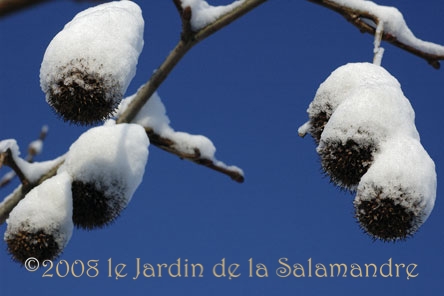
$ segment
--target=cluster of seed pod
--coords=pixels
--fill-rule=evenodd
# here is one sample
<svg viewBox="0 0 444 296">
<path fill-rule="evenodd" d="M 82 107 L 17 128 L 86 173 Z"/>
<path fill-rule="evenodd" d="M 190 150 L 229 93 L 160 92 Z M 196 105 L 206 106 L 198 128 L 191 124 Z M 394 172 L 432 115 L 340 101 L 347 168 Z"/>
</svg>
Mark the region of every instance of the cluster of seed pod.
<svg viewBox="0 0 444 296">
<path fill-rule="evenodd" d="M 14 260 L 24 263 L 27 258 L 34 257 L 41 262 L 46 259 L 52 260 L 58 257 L 70 239 L 74 226 L 88 230 L 103 227 L 113 222 L 128 204 L 142 180 L 148 156 L 149 140 L 143 127 L 137 124 L 111 124 L 93 128 L 84 133 L 72 144 L 63 164 L 59 169 L 56 175 L 30 191 L 25 197 L 13 210 L 7 220 L 7 229 L 4 236 L 8 249 Z"/>
<path fill-rule="evenodd" d="M 385 241 L 393 241 L 405 238 L 413 234 L 428 217 L 433 207 L 436 194 L 436 176 L 434 164 L 420 143 L 414 120 L 414 111 L 401 89 L 399 82 L 382 67 L 367 63 L 350 63 L 335 70 L 320 86 L 308 109 L 309 121 L 299 128 L 299 133 L 302 137 L 308 132 L 314 138 L 323 169 L 333 183 L 345 189 L 356 193 L 354 204 L 355 208 L 355 215 L 363 229 L 373 237 Z"/>
<path fill-rule="evenodd" d="M 70 239 L 74 226 L 86 229 L 100 228 L 113 222 L 127 205 L 136 189 L 141 182 L 147 160 L 149 140 L 143 127 L 136 124 L 116 124 L 110 121 L 106 125 L 90 129 L 82 135 L 72 144 L 63 164 L 55 175 L 30 191 L 11 213 L 7 221 L 8 226 L 4 236 L 13 259 L 23 264 L 28 257 L 34 257 L 40 261 L 57 258 Z M 138 58 L 143 46 L 144 22 L 140 7 L 132 1 L 114 1 L 89 8 L 77 14 L 53 39 L 47 48 L 40 68 L 40 83 L 48 102 L 62 119 L 81 125 L 90 125 L 110 117 L 121 100 L 130 82 L 135 74 Z"/>
</svg>

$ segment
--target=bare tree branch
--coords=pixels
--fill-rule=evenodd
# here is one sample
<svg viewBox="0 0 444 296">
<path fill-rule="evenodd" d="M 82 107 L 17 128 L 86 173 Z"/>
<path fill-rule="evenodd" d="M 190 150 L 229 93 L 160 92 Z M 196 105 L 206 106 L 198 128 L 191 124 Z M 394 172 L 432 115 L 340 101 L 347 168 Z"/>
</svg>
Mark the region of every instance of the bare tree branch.
<svg viewBox="0 0 444 296">
<path fill-rule="evenodd" d="M 7 149 L 5 152 L 1 153 L 0 152 L 0 156 L 1 164 L 8 166 L 12 169 L 13 169 L 15 173 L 19 178 L 22 184 L 25 186 L 29 184 L 29 182 L 25 175 L 15 161 L 11 150 Z"/>
<path fill-rule="evenodd" d="M 29 8 L 32 6 L 43 3 L 51 1 L 52 0 L 0 0 L 0 17 L 4 17 L 5 16 L 23 9 Z"/>
<path fill-rule="evenodd" d="M 194 45 L 203 40 L 242 16 L 267 0 L 247 0 L 241 5 L 224 15 L 214 22 L 196 32 L 193 32 L 189 23 L 192 11 L 189 7 L 182 9 L 179 0 L 173 0 L 177 7 L 181 16 L 183 24 L 181 39 L 173 50 L 161 65 L 154 73 L 148 82 L 140 88 L 135 98 L 122 115 L 117 119 L 117 123 L 130 123 L 145 104 L 181 59 Z M 200 151 L 196 148 L 193 154 L 188 154 L 175 148 L 176 144 L 170 139 L 164 138 L 153 132 L 151 128 L 146 128 L 147 134 L 152 144 L 181 158 L 186 159 L 227 175 L 237 182 L 243 182 L 244 178 L 239 171 L 219 164 L 211 160 L 201 157 Z M 59 167 L 64 162 L 62 161 L 34 183 L 22 184 L 15 189 L 0 205 L 0 225 L 4 223 L 12 210 L 25 195 L 33 188 L 56 174 Z"/>
<path fill-rule="evenodd" d="M 190 7 L 183 8 L 180 0 L 173 0 L 182 20 L 182 31 L 181 38 L 175 47 L 160 66 L 153 74 L 147 83 L 142 86 L 138 91 L 136 96 L 124 112 L 117 118 L 117 123 L 127 123 L 131 122 L 153 94 L 168 76 L 177 64 L 193 46 L 221 29 L 268 0 L 247 0 L 241 5 L 235 8 L 212 23 L 198 31 L 194 32 L 191 28 L 190 22 L 192 15 Z M 244 177 L 236 170 L 231 170 L 208 159 L 200 157 L 198 149 L 195 154 L 189 155 L 175 148 L 174 142 L 170 139 L 165 139 L 150 129 L 147 133 L 152 144 L 168 152 L 176 155 L 183 159 L 186 159 L 214 170 L 218 171 L 227 175 L 237 182 L 244 182 Z"/>
<path fill-rule="evenodd" d="M 151 77 L 147 83 L 140 88 L 135 98 L 122 115 L 118 118 L 117 123 L 126 123 L 131 122 L 144 105 L 154 93 L 160 85 L 167 77 L 177 64 L 193 46 L 216 32 L 242 16 L 261 4 L 268 0 L 247 0 L 241 5 L 237 7 L 228 13 L 222 16 L 214 22 L 194 33 L 186 22 L 189 22 L 191 15 L 187 16 L 192 11 L 188 8 L 182 10 L 179 1 L 181 0 L 173 0 L 181 15 L 183 26 L 182 36 L 180 40 L 164 61 Z"/>
<path fill-rule="evenodd" d="M 176 148 L 176 143 L 171 139 L 166 138 L 161 136 L 156 133 L 150 128 L 145 128 L 145 129 L 150 140 L 150 143 L 163 150 L 176 155 L 180 158 L 183 159 L 189 160 L 197 164 L 205 166 L 211 169 L 219 172 L 224 174 L 228 176 L 235 181 L 240 183 L 244 182 L 244 177 L 238 169 L 228 167 L 219 163 L 215 162 L 210 159 L 202 157 L 200 152 L 198 148 L 194 148 L 194 154 L 186 153 Z"/>
<path fill-rule="evenodd" d="M 34 183 L 21 184 L 7 197 L 0 203 L 0 226 L 5 222 L 9 215 L 9 214 L 14 208 L 25 196 L 30 190 L 56 174 L 58 169 L 63 162 L 60 162 L 49 171 L 36 182 Z"/>
<path fill-rule="evenodd" d="M 330 9 L 340 14 L 348 21 L 358 28 L 363 33 L 367 33 L 375 35 L 376 31 L 376 28 L 364 20 L 372 20 L 377 25 L 380 21 L 378 16 L 371 13 L 369 11 L 356 9 L 330 0 L 307 0 Z M 382 35 L 382 40 L 386 41 L 410 53 L 426 60 L 433 68 L 438 69 L 440 68 L 440 60 L 444 60 L 444 55 L 429 53 L 409 44 L 400 41 L 398 37 L 384 32 Z"/>
<path fill-rule="evenodd" d="M 25 160 L 31 163 L 34 161 L 35 156 L 36 156 L 41 153 L 40 149 L 34 145 L 39 141 L 41 145 L 42 144 L 48 132 L 48 127 L 44 125 L 41 129 L 38 139 L 32 142 L 28 145 L 28 153 Z M 16 175 L 16 174 L 14 170 L 5 174 L 0 180 L 0 188 L 4 187 L 5 186 L 11 182 Z M 1 167 L 1 160 L 0 162 L 0 169 Z"/>
</svg>

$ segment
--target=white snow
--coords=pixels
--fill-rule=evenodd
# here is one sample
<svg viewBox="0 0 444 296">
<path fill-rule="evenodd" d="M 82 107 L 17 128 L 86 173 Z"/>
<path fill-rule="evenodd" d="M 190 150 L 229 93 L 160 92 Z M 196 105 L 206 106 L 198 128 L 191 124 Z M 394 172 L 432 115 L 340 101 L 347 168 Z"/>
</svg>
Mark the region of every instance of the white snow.
<svg viewBox="0 0 444 296">
<path fill-rule="evenodd" d="M 52 234 L 61 251 L 66 245 L 71 237 L 73 229 L 72 214 L 72 208 L 71 179 L 68 174 L 63 173 L 52 177 L 30 191 L 18 204 L 11 212 L 7 221 L 8 226 L 3 238 L 7 239 L 21 230 L 33 233 L 42 230 L 47 234 Z"/>
<path fill-rule="evenodd" d="M 0 153 L 4 152 L 8 149 L 10 149 L 14 160 L 17 165 L 23 173 L 28 181 L 35 182 L 52 168 L 63 160 L 64 156 L 61 156 L 55 159 L 47 161 L 41 162 L 36 162 L 30 163 L 26 161 L 20 157 L 20 151 L 18 145 L 14 139 L 9 139 L 7 140 L 0 141 Z"/>
<path fill-rule="evenodd" d="M 329 0 L 332 2 L 357 10 L 366 12 L 371 14 L 377 16 L 378 20 L 384 23 L 384 32 L 396 37 L 397 40 L 407 45 L 411 46 L 429 54 L 440 55 L 444 55 L 444 46 L 418 39 L 412 32 L 407 25 L 401 12 L 397 8 L 393 7 L 378 5 L 371 1 L 363 0 Z"/>
<path fill-rule="evenodd" d="M 329 76 L 319 87 L 312 102 L 311 102 L 307 111 L 310 118 L 314 117 L 321 112 L 326 112 L 329 117 L 340 104 L 354 92 L 364 88 L 386 87 L 400 87 L 399 82 L 388 72 L 380 66 L 369 63 L 350 63 L 341 66 L 332 72 Z M 305 123 L 298 131 L 301 136 L 305 135 L 310 127 L 310 123 Z"/>
<path fill-rule="evenodd" d="M 50 88 L 57 89 L 56 82 L 62 78 L 73 79 L 69 77 L 65 78 L 66 72 L 75 68 L 85 72 L 97 74 L 108 80 L 108 84 L 118 84 L 122 96 L 135 74 L 138 58 L 143 46 L 144 22 L 140 7 L 132 1 L 115 1 L 95 6 L 78 13 L 53 39 L 47 48 L 40 68 L 40 81 L 43 92 L 47 93 Z M 76 82 L 81 84 L 80 80 Z"/>
<path fill-rule="evenodd" d="M 357 199 L 376 197 L 375 188 L 384 188 L 384 198 L 392 198 L 413 211 L 420 221 L 425 221 L 433 208 L 436 195 L 436 175 L 434 163 L 420 143 L 420 137 L 415 125 L 415 116 L 414 111 L 408 99 L 403 94 L 400 83 L 396 79 L 380 66 L 367 63 L 354 63 L 340 67 L 331 74 L 320 86 L 313 101 L 307 111 L 311 117 L 322 111 L 328 111 L 331 116 L 324 127 L 318 148 L 320 150 L 327 141 L 341 141 L 345 144 L 347 140 L 352 139 L 356 142 L 372 140 L 377 147 L 373 161 L 368 170 L 361 179 L 357 189 Z M 309 131 L 311 123 L 307 122 L 298 129 L 301 134 Z M 400 195 L 399 190 L 406 194 Z"/>
<path fill-rule="evenodd" d="M 116 124 L 112 125 L 108 122 L 107 126 L 101 126 L 90 129 L 81 135 L 71 146 L 67 154 L 64 164 L 59 168 L 59 172 L 67 171 L 73 179 L 85 182 L 91 182 L 106 189 L 106 193 L 112 196 L 120 196 L 126 204 L 131 200 L 132 196 L 142 180 L 147 162 L 149 141 L 144 129 L 139 124 Z"/>
<path fill-rule="evenodd" d="M 344 144 L 349 138 L 358 139 L 361 137 L 368 137 L 368 132 L 375 143 L 379 143 L 393 136 L 398 133 L 419 139 L 419 135 L 416 129 L 414 122 L 415 115 L 413 109 L 397 83 L 392 85 L 388 83 L 377 86 L 371 86 L 365 85 L 351 93 L 336 109 L 327 123 L 321 136 L 321 144 L 330 139 L 340 140 Z"/>
<path fill-rule="evenodd" d="M 175 131 L 170 125 L 170 120 L 166 114 L 166 109 L 157 92 L 152 95 L 152 96 L 139 112 L 132 122 L 151 129 L 160 136 L 174 141 L 174 148 L 175 148 L 185 154 L 195 155 L 196 149 L 199 151 L 201 158 L 210 160 L 219 167 L 221 167 L 236 171 L 243 175 L 243 171 L 239 168 L 235 166 L 228 166 L 222 162 L 217 160 L 215 156 L 216 148 L 210 139 L 202 135 L 193 135 L 188 133 Z M 116 113 L 116 117 L 123 113 L 127 107 L 136 96 L 136 94 L 123 99 Z"/>
<path fill-rule="evenodd" d="M 374 162 L 366 173 L 362 178 L 358 187 L 358 197 L 362 191 L 372 190 L 372 184 L 384 188 L 384 198 L 398 197 L 400 188 L 405 193 L 401 199 L 396 201 L 408 208 L 414 210 L 415 215 L 420 216 L 422 223 L 428 218 L 434 206 L 436 195 L 436 177 L 435 166 L 433 161 L 424 149 L 418 139 L 413 138 L 403 135 L 398 135 L 382 143 L 380 151 L 375 155 Z M 364 197 L 376 196 L 368 193 L 361 196 L 361 200 Z M 415 203 L 418 203 L 418 207 L 411 206 Z"/>
<path fill-rule="evenodd" d="M 39 139 L 31 142 L 28 147 L 28 150 L 32 150 L 34 154 L 35 155 L 36 155 L 40 154 L 43 148 L 43 141 Z"/>
<path fill-rule="evenodd" d="M 191 26 L 193 31 L 197 31 L 208 25 L 227 13 L 234 9 L 243 3 L 246 0 L 238 0 L 228 5 L 212 6 L 207 1 L 203 0 L 182 0 L 182 8 L 190 7 L 192 12 L 191 19 Z"/>
<path fill-rule="evenodd" d="M 15 155 L 19 155 L 20 152 L 19 151 L 18 144 L 17 146 L 16 140 L 12 139 L 8 139 L 0 141 L 0 153 L 4 153 L 9 149 L 10 149 L 13 156 Z"/>
</svg>

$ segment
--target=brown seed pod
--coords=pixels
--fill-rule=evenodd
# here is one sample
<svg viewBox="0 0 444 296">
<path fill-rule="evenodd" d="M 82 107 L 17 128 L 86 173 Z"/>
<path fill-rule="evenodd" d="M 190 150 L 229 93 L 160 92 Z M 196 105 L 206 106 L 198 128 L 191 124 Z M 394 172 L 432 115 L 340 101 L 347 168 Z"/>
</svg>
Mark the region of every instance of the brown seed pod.
<svg viewBox="0 0 444 296">
<path fill-rule="evenodd" d="M 47 97 L 47 102 L 63 120 L 80 125 L 90 125 L 95 124 L 109 118 L 118 105 L 122 98 L 121 88 L 118 82 L 110 75 L 104 76 L 98 72 L 90 71 L 87 59 L 74 59 L 67 65 L 59 67 L 59 75 L 53 77 L 56 81 L 48 82 Z"/>
<path fill-rule="evenodd" d="M 308 131 L 315 141 L 317 145 L 318 144 L 319 144 L 321 137 L 321 135 L 323 131 L 325 126 L 330 118 L 332 113 L 333 113 L 332 109 L 327 103 L 326 108 L 326 109 L 310 116 L 309 124 L 310 124 Z"/>
<path fill-rule="evenodd" d="M 7 220 L 7 228 L 4 237 L 9 252 L 14 260 L 23 264 L 29 257 L 34 257 L 41 263 L 45 260 L 53 260 L 59 256 L 70 239 L 73 230 L 72 213 L 71 179 L 69 175 L 65 173 L 61 173 L 45 181 L 31 190 L 18 204 L 11 212 Z"/>
<path fill-rule="evenodd" d="M 142 180 L 148 156 L 149 140 L 143 127 L 137 124 L 112 124 L 91 128 L 80 136 L 71 146 L 63 164 L 58 171 L 66 171 L 72 178 L 71 186 L 73 205 L 73 213 L 72 217 L 74 225 L 80 228 L 91 229 L 105 227 L 114 221 L 131 200 L 132 196 Z"/>
<path fill-rule="evenodd" d="M 73 222 L 76 227 L 90 230 L 92 229 L 104 227 L 114 222 L 121 212 L 127 205 L 127 201 L 125 196 L 118 196 L 117 191 L 122 192 L 123 195 L 124 190 L 117 190 L 115 189 L 111 192 L 107 192 L 106 185 L 95 180 L 91 182 L 73 181 L 72 185 L 73 205 Z"/>
<path fill-rule="evenodd" d="M 368 132 L 361 131 L 359 130 L 356 136 L 347 139 L 344 144 L 340 139 L 323 139 L 317 149 L 317 151 L 320 157 L 323 171 L 329 176 L 331 181 L 342 188 L 353 191 L 355 190 L 360 181 L 362 176 L 366 173 L 373 161 L 373 158 L 378 149 L 378 145 L 369 134 Z"/>
<path fill-rule="evenodd" d="M 110 117 L 120 102 L 128 86 L 135 74 L 138 58 L 144 43 L 143 38 L 144 22 L 140 7 L 132 1 L 113 1 L 89 8 L 79 13 L 52 39 L 45 52 L 40 70 L 40 84 L 48 103 L 63 120 L 82 125 L 89 125 L 97 123 Z"/>
<path fill-rule="evenodd" d="M 379 152 L 375 156 L 374 162 L 367 172 L 361 179 L 357 189 L 357 193 L 354 201 L 355 215 L 362 229 L 374 238 L 384 241 L 392 241 L 403 240 L 413 235 L 426 220 L 433 209 L 436 195 L 436 176 L 434 163 L 422 146 L 418 139 L 407 137 L 401 135 L 382 144 Z"/>
<path fill-rule="evenodd" d="M 388 196 L 384 189 L 373 184 L 371 188 L 364 188 L 360 190 L 354 202 L 355 212 L 355 216 L 363 230 L 375 239 L 379 239 L 383 241 L 391 241 L 404 240 L 414 234 L 423 222 L 423 215 L 420 214 L 422 210 L 419 199 L 410 194 L 414 193 L 401 188 L 396 191 L 392 191 Z"/>
<path fill-rule="evenodd" d="M 48 233 L 43 229 L 34 232 L 30 232 L 23 230 L 10 234 L 5 240 L 7 244 L 7 248 L 13 259 L 23 265 L 28 258 L 32 257 L 36 258 L 39 262 L 43 262 L 45 260 L 53 260 L 57 258 L 63 250 L 56 241 L 55 237 L 52 233 Z"/>
</svg>

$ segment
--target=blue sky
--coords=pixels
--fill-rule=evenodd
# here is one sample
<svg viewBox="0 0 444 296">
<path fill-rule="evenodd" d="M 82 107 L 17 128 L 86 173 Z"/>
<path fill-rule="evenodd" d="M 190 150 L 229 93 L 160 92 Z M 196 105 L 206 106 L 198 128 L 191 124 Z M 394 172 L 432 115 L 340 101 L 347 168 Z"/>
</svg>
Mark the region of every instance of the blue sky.
<svg viewBox="0 0 444 296">
<path fill-rule="evenodd" d="M 114 224 L 105 229 L 93 231 L 75 230 L 70 242 L 51 270 L 43 269 L 32 273 L 10 260 L 4 241 L 0 243 L 0 288 L 3 295 L 31 293 L 50 295 L 108 294 L 205 295 L 319 295 L 326 294 L 393 295 L 442 294 L 444 289 L 440 283 L 444 275 L 444 233 L 442 229 L 444 209 L 441 199 L 441 173 L 444 163 L 442 148 L 443 70 L 435 70 L 422 60 L 386 43 L 382 65 L 399 80 L 416 113 L 416 124 L 423 145 L 435 162 L 438 176 L 437 202 L 431 216 L 415 236 L 404 242 L 392 243 L 375 242 L 361 231 L 353 216 L 353 195 L 336 189 L 322 174 L 313 139 L 297 137 L 297 128 L 307 120 L 306 110 L 320 83 L 336 68 L 349 62 L 368 62 L 372 61 L 373 37 L 361 33 L 336 13 L 306 1 L 271 0 L 198 45 L 181 61 L 159 90 L 175 130 L 207 135 L 217 147 L 216 158 L 241 167 L 245 173 L 245 183 L 239 184 L 222 175 L 152 147 L 143 181 L 128 207 Z M 37 137 L 41 126 L 47 123 L 49 132 L 40 160 L 52 159 L 67 151 L 70 145 L 86 128 L 69 125 L 58 119 L 47 104 L 39 85 L 39 68 L 46 47 L 55 34 L 77 13 L 92 4 L 69 1 L 53 1 L 0 20 L 0 93 L 2 104 L 0 111 L 0 139 L 15 138 L 24 154 L 28 143 Z M 150 77 L 153 70 L 158 67 L 179 38 L 181 25 L 172 1 L 136 1 L 142 8 L 145 20 L 145 47 L 140 57 L 137 73 L 126 94 L 131 94 Z M 438 1 L 387 1 L 377 3 L 398 6 L 415 36 L 444 45 L 444 5 Z M 314 275 L 315 264 L 382 264 L 390 262 L 393 268 L 393 277 L 336 277 L 319 278 Z M 93 278 L 86 275 L 76 278 L 70 274 L 62 279 L 56 272 L 56 265 L 61 259 L 67 262 L 97 260 L 99 274 Z M 134 280 L 138 257 L 141 264 L 172 264 L 181 261 L 182 277 L 170 277 L 164 269 L 161 277 L 146 278 L 141 275 Z M 281 258 L 288 258 L 288 265 L 299 263 L 306 267 L 307 278 L 279 277 L 276 272 Z M 212 268 L 225 259 L 226 270 L 232 264 L 238 264 L 238 278 L 216 277 Z M 203 265 L 203 277 L 184 276 L 185 262 Z M 249 262 L 267 267 L 268 277 L 249 276 Z M 408 279 L 404 269 L 396 276 L 395 263 L 415 266 L 416 277 Z M 117 280 L 114 269 L 125 264 L 126 277 Z M 15 188 L 11 185 L 0 190 L 2 198 Z M 308 264 L 312 261 L 313 276 L 308 278 Z M 64 265 L 60 265 L 60 275 L 64 272 Z M 54 276 L 44 278 L 45 271 Z M 214 0 L 211 4 L 228 3 Z"/>
</svg>

